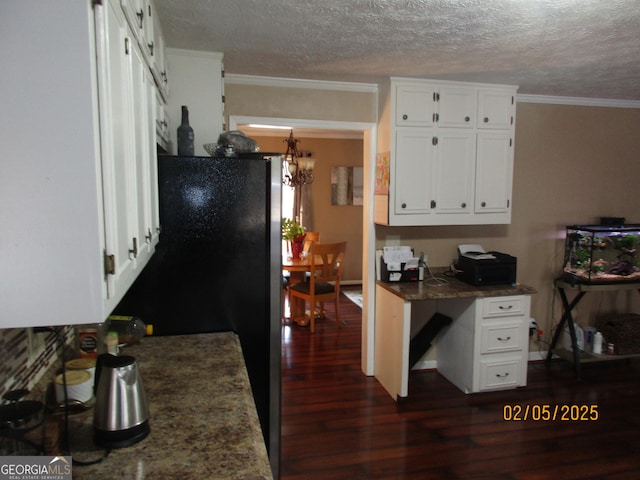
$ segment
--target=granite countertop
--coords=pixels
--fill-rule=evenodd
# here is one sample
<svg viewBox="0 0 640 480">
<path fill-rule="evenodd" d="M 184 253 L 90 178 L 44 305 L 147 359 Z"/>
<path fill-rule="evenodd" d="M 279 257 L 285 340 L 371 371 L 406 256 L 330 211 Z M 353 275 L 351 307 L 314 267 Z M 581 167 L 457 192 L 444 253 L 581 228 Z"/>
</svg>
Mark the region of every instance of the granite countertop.
<svg viewBox="0 0 640 480">
<path fill-rule="evenodd" d="M 269 461 L 246 370 L 238 337 L 230 332 L 192 335 L 142 338 L 142 344 L 124 348 L 122 353 L 133 356 L 137 359 L 149 404 L 151 434 L 137 444 L 121 449 L 114 449 L 103 462 L 88 466 L 73 466 L 73 480 L 111 478 L 134 479 L 272 479 Z M 89 461 L 100 457 L 104 451 L 92 443 L 93 408 L 83 413 L 69 416 L 71 454 L 74 460 Z"/>
<path fill-rule="evenodd" d="M 528 295 L 537 293 L 535 289 L 529 286 L 519 284 L 513 285 L 474 286 L 460 280 L 454 276 L 446 275 L 446 267 L 432 269 L 433 275 L 441 281 L 437 281 L 432 277 L 425 276 L 425 280 L 417 282 L 394 282 L 376 281 L 378 285 L 395 294 L 406 301 L 432 300 L 476 297 L 485 297 L 519 295 Z"/>
</svg>

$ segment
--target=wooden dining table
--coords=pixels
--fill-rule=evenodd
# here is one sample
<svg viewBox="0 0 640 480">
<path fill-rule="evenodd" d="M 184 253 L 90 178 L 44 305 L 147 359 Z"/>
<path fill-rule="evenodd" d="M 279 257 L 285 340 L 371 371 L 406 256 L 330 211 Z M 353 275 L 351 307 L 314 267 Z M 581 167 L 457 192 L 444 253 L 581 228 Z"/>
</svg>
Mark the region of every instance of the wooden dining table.
<svg viewBox="0 0 640 480">
<path fill-rule="evenodd" d="M 311 256 L 306 256 L 298 259 L 294 259 L 288 254 L 283 254 L 282 259 L 282 269 L 286 271 L 290 272 L 289 282 L 289 286 L 306 281 L 306 273 L 311 271 L 312 260 Z M 301 326 L 306 326 L 310 323 L 305 312 L 305 300 L 298 298 L 289 298 L 291 315 L 290 319 L 294 321 Z M 322 259 L 317 257 L 316 265 L 322 265 Z"/>
</svg>

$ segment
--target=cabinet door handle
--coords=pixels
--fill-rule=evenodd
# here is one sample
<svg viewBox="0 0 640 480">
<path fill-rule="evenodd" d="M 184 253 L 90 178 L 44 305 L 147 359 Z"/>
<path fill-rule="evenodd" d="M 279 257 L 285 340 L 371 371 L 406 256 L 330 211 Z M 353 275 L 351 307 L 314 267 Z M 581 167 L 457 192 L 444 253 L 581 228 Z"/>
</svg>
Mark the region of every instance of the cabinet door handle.
<svg viewBox="0 0 640 480">
<path fill-rule="evenodd" d="M 462 208 L 466 208 L 467 205 L 464 201 L 461 205 Z"/>
<path fill-rule="evenodd" d="M 434 200 L 432 200 L 430 204 L 431 206 L 431 208 L 436 208 L 436 201 Z"/>
<path fill-rule="evenodd" d="M 489 118 L 488 117 L 484 117 L 484 120 L 483 118 L 484 123 L 488 123 L 489 122 Z"/>
<path fill-rule="evenodd" d="M 402 117 L 403 120 L 407 120 L 408 119 L 408 115 L 404 114 Z"/>
<path fill-rule="evenodd" d="M 150 228 L 148 228 L 148 231 L 146 236 L 145 237 L 147 243 L 151 243 L 152 239 L 153 238 L 152 233 Z"/>
<path fill-rule="evenodd" d="M 434 145 L 434 146 L 438 145 L 438 137 L 433 137 L 432 140 L 432 145 Z"/>
<path fill-rule="evenodd" d="M 470 121 L 470 117 L 468 116 L 466 116 L 464 120 L 466 121 L 464 122 L 468 122 Z"/>
<path fill-rule="evenodd" d="M 481 205 L 481 207 L 486 207 L 486 202 L 482 202 Z"/>
<path fill-rule="evenodd" d="M 509 341 L 512 338 L 509 336 L 505 338 L 499 337 L 497 337 L 497 340 L 504 343 Z"/>
<path fill-rule="evenodd" d="M 403 209 L 407 207 L 407 204 L 406 203 L 402 203 L 401 205 L 401 209 L 402 207 Z"/>
<path fill-rule="evenodd" d="M 154 42 L 150 42 L 152 43 L 148 43 L 148 45 L 151 57 L 152 56 L 154 56 Z"/>
<path fill-rule="evenodd" d="M 136 258 L 138 253 L 137 237 L 133 237 L 133 249 L 130 249 L 129 252 L 131 254 Z"/>
<path fill-rule="evenodd" d="M 141 9 L 139 12 L 136 12 L 136 16 L 138 17 L 139 28 L 142 28 L 143 26 L 144 10 Z"/>
</svg>

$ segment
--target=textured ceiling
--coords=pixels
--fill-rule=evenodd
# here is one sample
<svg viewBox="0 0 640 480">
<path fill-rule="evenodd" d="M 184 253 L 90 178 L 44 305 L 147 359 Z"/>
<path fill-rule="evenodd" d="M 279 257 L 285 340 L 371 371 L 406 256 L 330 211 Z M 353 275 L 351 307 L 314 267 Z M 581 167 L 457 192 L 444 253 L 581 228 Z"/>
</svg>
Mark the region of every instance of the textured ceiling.
<svg viewBox="0 0 640 480">
<path fill-rule="evenodd" d="M 155 0 L 168 47 L 223 52 L 226 73 L 277 77 L 373 83 L 390 76 L 446 79 L 520 85 L 519 94 L 526 94 L 630 100 L 640 100 L 640 0 Z"/>
</svg>

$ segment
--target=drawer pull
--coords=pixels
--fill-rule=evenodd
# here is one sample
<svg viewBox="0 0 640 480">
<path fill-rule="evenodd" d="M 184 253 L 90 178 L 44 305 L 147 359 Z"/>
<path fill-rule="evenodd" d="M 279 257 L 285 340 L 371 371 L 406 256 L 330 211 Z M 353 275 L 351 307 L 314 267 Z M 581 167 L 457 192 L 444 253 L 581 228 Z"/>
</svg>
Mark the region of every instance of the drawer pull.
<svg viewBox="0 0 640 480">
<path fill-rule="evenodd" d="M 510 310 L 514 307 L 511 305 L 505 306 L 501 305 L 499 307 L 500 310 Z"/>
<path fill-rule="evenodd" d="M 509 375 L 508 371 L 507 373 L 500 375 L 502 374 L 496 374 L 496 377 L 501 378 L 505 378 L 509 376 Z"/>
<path fill-rule="evenodd" d="M 510 341 L 511 337 L 509 336 L 505 338 L 499 337 L 497 337 L 497 340 L 504 343 L 505 342 L 506 342 Z"/>
</svg>

